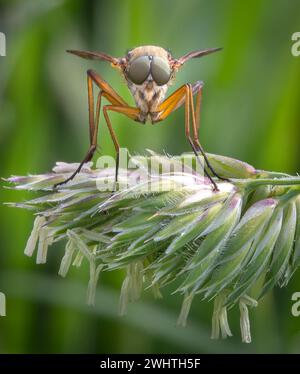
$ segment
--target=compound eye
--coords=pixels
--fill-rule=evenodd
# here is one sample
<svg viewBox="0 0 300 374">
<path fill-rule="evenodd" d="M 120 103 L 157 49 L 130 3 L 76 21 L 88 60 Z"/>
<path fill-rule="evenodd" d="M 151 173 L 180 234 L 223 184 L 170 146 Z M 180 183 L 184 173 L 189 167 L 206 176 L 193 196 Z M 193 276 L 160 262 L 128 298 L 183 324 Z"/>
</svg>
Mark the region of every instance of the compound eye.
<svg viewBox="0 0 300 374">
<path fill-rule="evenodd" d="M 148 56 L 141 56 L 132 61 L 129 67 L 127 74 L 130 80 L 134 83 L 138 85 L 142 84 L 146 79 L 148 76 L 150 72 L 150 62 L 151 62 Z"/>
<path fill-rule="evenodd" d="M 151 73 L 153 78 L 158 85 L 161 86 L 167 83 L 170 79 L 171 74 L 171 70 L 168 61 L 162 58 L 158 57 L 153 57 L 151 65 Z"/>
</svg>

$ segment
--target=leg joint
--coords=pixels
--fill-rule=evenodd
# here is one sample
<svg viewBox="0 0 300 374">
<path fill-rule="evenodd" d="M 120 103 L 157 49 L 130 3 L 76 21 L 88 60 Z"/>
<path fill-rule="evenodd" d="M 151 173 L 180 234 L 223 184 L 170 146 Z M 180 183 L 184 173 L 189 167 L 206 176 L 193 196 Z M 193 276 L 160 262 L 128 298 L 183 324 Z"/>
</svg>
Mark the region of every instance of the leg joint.
<svg viewBox="0 0 300 374">
<path fill-rule="evenodd" d="M 98 74 L 92 69 L 88 69 L 87 71 L 87 75 L 91 77 L 92 78 L 94 78 L 95 74 Z"/>
<path fill-rule="evenodd" d="M 111 105 L 104 105 L 102 110 L 103 110 L 104 113 L 108 113 L 106 112 L 110 109 Z"/>
</svg>

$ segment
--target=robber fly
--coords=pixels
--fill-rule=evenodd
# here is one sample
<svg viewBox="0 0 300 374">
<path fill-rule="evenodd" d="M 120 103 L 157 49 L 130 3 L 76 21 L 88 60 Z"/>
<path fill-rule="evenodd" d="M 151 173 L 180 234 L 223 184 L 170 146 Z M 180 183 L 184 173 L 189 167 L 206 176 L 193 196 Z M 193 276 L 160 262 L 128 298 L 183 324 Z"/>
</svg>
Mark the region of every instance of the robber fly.
<svg viewBox="0 0 300 374">
<path fill-rule="evenodd" d="M 198 58 L 220 50 L 220 48 L 202 50 L 190 52 L 177 59 L 172 56 L 170 52 L 159 46 L 140 46 L 129 51 L 125 57 L 116 58 L 104 53 L 73 50 L 66 50 L 70 53 L 86 59 L 102 60 L 110 63 L 112 67 L 118 69 L 125 79 L 137 106 L 129 106 L 121 96 L 103 79 L 101 75 L 93 70 L 87 70 L 89 125 L 90 146 L 86 155 L 75 172 L 67 179 L 55 186 L 60 185 L 72 180 L 86 162 L 91 160 L 97 147 L 97 137 L 102 97 L 108 101 L 110 105 L 104 105 L 102 109 L 105 121 L 111 136 L 116 152 L 116 182 L 118 177 L 119 157 L 119 144 L 109 116 L 109 112 L 118 112 L 144 125 L 148 120 L 153 124 L 162 121 L 177 109 L 183 105 L 185 106 L 185 135 L 191 146 L 198 160 L 202 164 L 198 156 L 199 152 L 203 155 L 205 162 L 211 173 L 219 179 L 223 179 L 214 170 L 210 164 L 199 141 L 198 135 L 200 116 L 200 110 L 203 82 L 198 80 L 193 84 L 187 83 L 179 88 L 167 98 L 165 98 L 168 89 L 174 80 L 177 72 L 190 58 Z M 93 87 L 94 83 L 99 89 L 96 104 L 96 110 L 94 110 L 94 96 Z M 210 180 L 215 190 L 217 190 L 217 186 L 204 167 L 204 172 Z M 196 94 L 195 106 L 193 98 Z"/>
</svg>

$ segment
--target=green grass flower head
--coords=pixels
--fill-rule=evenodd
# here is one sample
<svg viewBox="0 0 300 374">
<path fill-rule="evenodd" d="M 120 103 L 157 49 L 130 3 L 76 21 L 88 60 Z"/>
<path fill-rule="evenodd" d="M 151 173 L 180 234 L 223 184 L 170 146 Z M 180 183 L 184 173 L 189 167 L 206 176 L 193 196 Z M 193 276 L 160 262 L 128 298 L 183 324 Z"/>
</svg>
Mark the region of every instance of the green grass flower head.
<svg viewBox="0 0 300 374">
<path fill-rule="evenodd" d="M 87 304 L 94 304 L 96 288 L 101 272 L 125 269 L 126 275 L 122 285 L 119 308 L 121 314 L 125 313 L 128 303 L 138 300 L 144 288 L 151 288 L 155 297 L 160 298 L 166 285 L 173 285 L 174 292 L 183 296 L 183 302 L 178 321 L 178 325 L 185 325 L 194 298 L 199 297 L 205 302 L 213 301 L 212 338 L 232 336 L 227 314 L 233 306 L 239 307 L 242 342 L 251 343 L 251 338 L 248 308 L 256 307 L 260 299 L 275 286 L 286 286 L 300 263 L 300 178 L 278 173 L 256 170 L 250 165 L 232 158 L 208 154 L 210 163 L 219 174 L 230 181 L 217 181 L 219 190 L 215 192 L 206 178 L 200 178 L 193 168 L 196 164 L 195 157 L 190 153 L 175 157 L 163 156 L 150 152 L 147 156 L 131 157 L 132 169 L 120 169 L 118 182 L 119 190 L 112 192 L 99 187 L 114 181 L 115 170 L 111 168 L 100 169 L 88 163 L 72 181 L 53 191 L 53 185 L 67 178 L 78 164 L 57 163 L 52 173 L 8 178 L 12 188 L 39 192 L 40 196 L 21 203 L 9 203 L 13 206 L 33 210 L 36 216 L 32 230 L 25 249 L 25 255 L 32 256 L 37 249 L 36 261 L 39 265 L 46 262 L 49 247 L 55 242 L 64 242 L 65 248 L 58 273 L 63 277 L 67 276 L 70 266 L 80 267 L 83 261 L 89 263 L 90 275 L 87 294 Z M 184 170 L 180 167 L 183 160 L 189 160 L 191 167 Z M 173 171 L 166 174 L 157 172 L 163 167 Z M 147 167 L 151 163 L 151 173 Z"/>
</svg>

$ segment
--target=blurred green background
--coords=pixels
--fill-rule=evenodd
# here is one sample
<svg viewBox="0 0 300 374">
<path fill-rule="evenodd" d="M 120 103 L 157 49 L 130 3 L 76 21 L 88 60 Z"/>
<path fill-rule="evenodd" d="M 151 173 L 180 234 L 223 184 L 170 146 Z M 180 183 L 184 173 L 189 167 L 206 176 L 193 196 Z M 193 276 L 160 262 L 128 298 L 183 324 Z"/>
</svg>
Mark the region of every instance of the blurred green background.
<svg viewBox="0 0 300 374">
<path fill-rule="evenodd" d="M 236 157 L 261 168 L 296 173 L 300 171 L 299 150 L 300 108 L 300 59 L 291 55 L 291 34 L 300 30 L 300 1 L 270 0 L 255 0 L 248 2 L 237 0 L 172 0 L 136 0 L 72 1 L 62 0 L 24 1 L 0 0 L 0 31 L 7 35 L 7 56 L 0 59 L 0 177 L 49 171 L 57 159 L 75 163 L 81 160 L 88 146 L 88 131 L 86 71 L 90 67 L 98 70 L 125 99 L 132 102 L 128 90 L 119 75 L 107 63 L 82 60 L 65 53 L 66 49 L 100 50 L 120 57 L 130 48 L 145 44 L 154 44 L 169 48 L 176 58 L 190 50 L 222 46 L 224 50 L 220 53 L 187 63 L 178 76 L 172 91 L 184 83 L 200 79 L 205 81 L 200 139 L 207 151 Z M 235 337 L 217 342 L 209 340 L 212 304 L 194 300 L 187 329 L 174 326 L 182 302 L 178 295 L 169 296 L 170 290 L 165 290 L 163 300 L 154 301 L 148 291 L 137 304 L 131 305 L 126 317 L 118 317 L 118 294 L 124 273 L 108 273 L 101 276 L 95 309 L 85 306 L 85 292 L 88 276 L 87 266 L 71 271 L 67 279 L 58 278 L 57 272 L 63 251 L 61 247 L 52 247 L 47 265 L 35 265 L 34 260 L 23 255 L 23 250 L 33 222 L 32 213 L 1 206 L 0 225 L 0 289 L 7 295 L 7 317 L 0 319 L 0 353 L 80 352 L 93 353 L 228 352 L 300 352 L 300 319 L 291 315 L 291 294 L 300 290 L 300 271 L 286 288 L 268 295 L 251 314 L 253 344 L 247 345 L 240 343 L 238 310 L 231 310 L 228 317 Z M 184 136 L 182 109 L 157 126 L 141 126 L 117 114 L 111 115 L 121 144 L 132 152 L 142 152 L 146 148 L 175 154 L 190 150 Z M 99 138 L 102 152 L 114 155 L 113 146 L 106 129 L 102 125 Z M 1 201 L 20 201 L 30 194 L 1 189 Z"/>
</svg>

